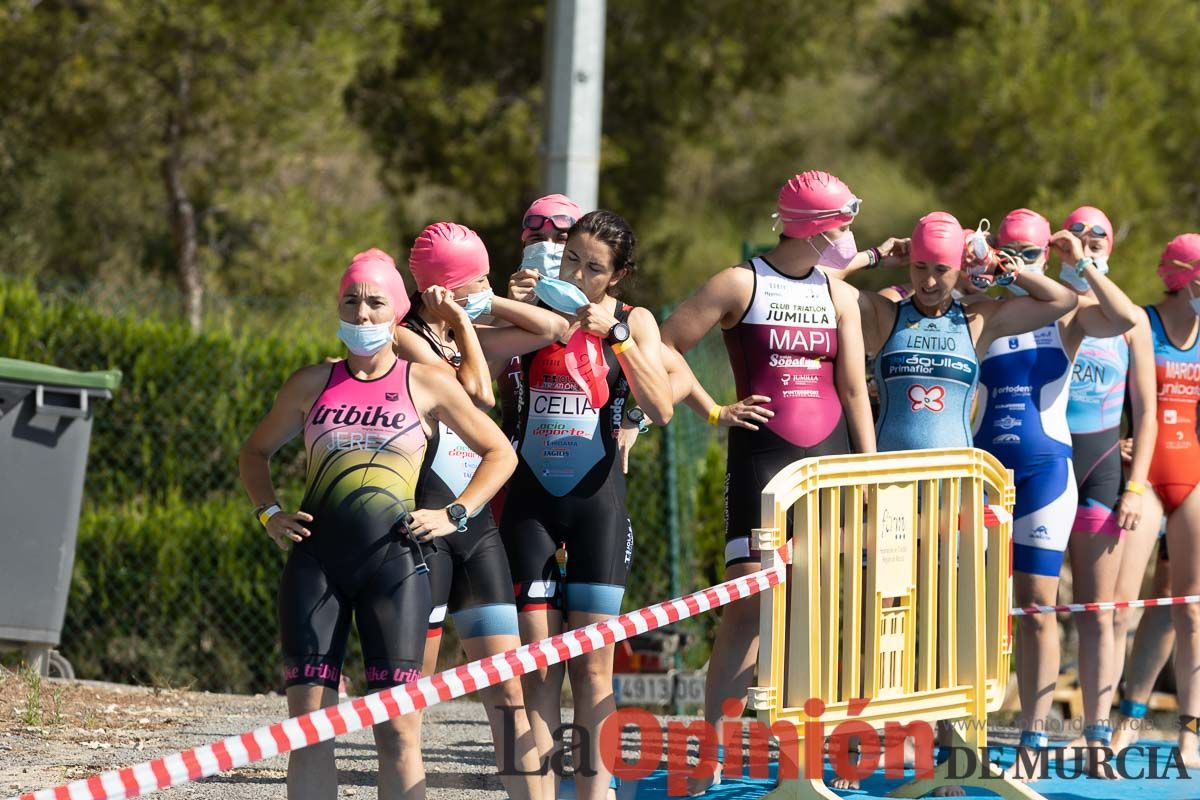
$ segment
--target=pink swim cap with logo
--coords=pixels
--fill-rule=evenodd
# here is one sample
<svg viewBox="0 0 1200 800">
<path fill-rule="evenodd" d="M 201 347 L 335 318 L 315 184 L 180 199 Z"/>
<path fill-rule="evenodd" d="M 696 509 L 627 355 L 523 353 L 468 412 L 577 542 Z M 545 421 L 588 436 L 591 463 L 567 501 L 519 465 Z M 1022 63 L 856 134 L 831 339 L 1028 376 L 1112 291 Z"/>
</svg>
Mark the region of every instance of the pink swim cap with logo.
<svg viewBox="0 0 1200 800">
<path fill-rule="evenodd" d="M 488 274 L 490 266 L 487 250 L 479 236 L 472 230 L 456 223 L 440 222 L 428 226 L 417 236 L 410 251 L 409 266 L 418 290 L 423 292 L 429 287 L 437 285 L 454 290 Z"/>
<path fill-rule="evenodd" d="M 1028 242 L 1038 247 L 1047 247 L 1051 236 L 1050 226 L 1047 220 L 1041 215 L 1031 210 L 1024 208 L 1019 208 L 1009 213 L 1001 223 L 997 236 L 998 245 L 1002 245 L 1014 242 Z"/>
<path fill-rule="evenodd" d="M 395 318 L 398 322 L 409 312 L 411 304 L 401 275 L 396 268 L 394 260 L 385 252 L 375 248 L 356 254 L 344 272 L 339 283 L 338 301 L 340 305 L 348 287 L 356 282 L 376 286 L 388 297 L 395 310 Z"/>
<path fill-rule="evenodd" d="M 857 206 L 851 211 L 846 208 L 852 203 L 856 206 L 859 201 L 845 183 L 835 176 L 823 171 L 813 170 L 794 175 L 780 190 L 777 203 L 777 218 L 783 225 L 783 235 L 793 238 L 808 238 L 840 227 L 852 221 L 857 213 Z"/>
<path fill-rule="evenodd" d="M 1200 234 L 1186 233 L 1175 237 L 1163 251 L 1157 271 L 1168 291 L 1176 291 L 1183 288 L 1189 283 L 1200 278 Z"/>
<path fill-rule="evenodd" d="M 960 222 L 951 214 L 941 211 L 934 211 L 922 217 L 913 231 L 910 247 L 910 261 L 914 263 L 921 262 L 944 265 L 954 268 L 961 268 L 963 259 L 965 234 Z"/>
</svg>

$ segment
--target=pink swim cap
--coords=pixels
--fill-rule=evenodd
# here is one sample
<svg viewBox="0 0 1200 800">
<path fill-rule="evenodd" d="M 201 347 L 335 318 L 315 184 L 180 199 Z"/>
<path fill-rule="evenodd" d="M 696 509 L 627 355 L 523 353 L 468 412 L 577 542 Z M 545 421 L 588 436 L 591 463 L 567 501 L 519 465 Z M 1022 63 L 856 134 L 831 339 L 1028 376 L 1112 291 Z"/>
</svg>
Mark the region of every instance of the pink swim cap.
<svg viewBox="0 0 1200 800">
<path fill-rule="evenodd" d="M 1009 213 L 1002 222 L 998 232 L 998 244 L 1002 245 L 1014 242 L 1029 242 L 1038 247 L 1044 247 L 1048 246 L 1051 235 L 1049 223 L 1043 216 L 1031 210 L 1024 208 L 1020 208 Z"/>
<path fill-rule="evenodd" d="M 1104 212 L 1097 208 L 1090 206 L 1081 206 L 1073 211 L 1066 219 L 1063 224 L 1063 229 L 1068 229 L 1073 223 L 1082 223 L 1086 226 L 1098 225 L 1105 230 L 1107 245 L 1107 252 L 1111 253 L 1114 245 L 1114 230 L 1111 222 Z"/>
<path fill-rule="evenodd" d="M 793 238 L 808 238 L 839 227 L 853 220 L 858 212 L 861 202 L 843 181 L 827 172 L 813 170 L 795 175 L 779 190 L 777 206 L 777 217 L 783 224 L 783 235 Z"/>
<path fill-rule="evenodd" d="M 395 310 L 395 319 L 399 322 L 409 312 L 411 304 L 401 275 L 396 268 L 394 260 L 385 252 L 375 247 L 356 255 L 344 272 L 339 283 L 338 303 L 340 304 L 348 286 L 357 283 L 369 284 L 378 288 L 388 297 Z"/>
<path fill-rule="evenodd" d="M 965 233 L 959 221 L 948 212 L 934 211 L 921 218 L 913 231 L 910 248 L 910 261 L 944 265 L 954 268 L 961 268 L 965 242 Z"/>
<path fill-rule="evenodd" d="M 1192 281 L 1200 277 L 1200 234 L 1186 233 L 1175 237 L 1164 250 L 1157 270 L 1168 291 L 1175 291 L 1183 288 Z"/>
<path fill-rule="evenodd" d="M 423 292 L 431 286 L 437 285 L 453 290 L 488 274 L 490 267 L 487 250 L 478 235 L 469 228 L 455 223 L 439 222 L 427 226 L 415 240 L 410 253 L 409 266 L 418 290 Z"/>
<path fill-rule="evenodd" d="M 572 224 L 584 215 L 582 210 L 574 201 L 562 194 L 552 194 L 536 199 L 526 211 L 522 219 L 523 225 L 521 238 L 523 242 L 536 232 L 545 227 L 550 222 L 544 222 L 540 228 L 533 229 L 526 226 L 525 221 L 532 215 L 540 215 L 547 218 L 558 216 L 570 217 Z"/>
</svg>

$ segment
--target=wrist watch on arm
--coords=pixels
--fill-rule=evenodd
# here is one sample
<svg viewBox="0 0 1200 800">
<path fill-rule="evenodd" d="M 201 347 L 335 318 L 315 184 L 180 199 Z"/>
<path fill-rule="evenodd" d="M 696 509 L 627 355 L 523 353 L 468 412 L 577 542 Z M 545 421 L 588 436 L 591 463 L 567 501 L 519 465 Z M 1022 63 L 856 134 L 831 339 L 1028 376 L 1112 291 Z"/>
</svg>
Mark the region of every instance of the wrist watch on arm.
<svg viewBox="0 0 1200 800">
<path fill-rule="evenodd" d="M 462 504 L 456 502 L 446 507 L 447 514 L 451 522 L 456 525 L 459 532 L 465 531 L 467 527 L 468 516 L 466 507 Z"/>
<path fill-rule="evenodd" d="M 634 406 L 625 412 L 625 418 L 630 422 L 638 426 L 639 434 L 644 434 L 649 431 L 650 426 L 646 419 L 644 411 L 638 407 Z"/>
<path fill-rule="evenodd" d="M 633 346 L 634 342 L 631 337 L 630 327 L 625 322 L 617 322 L 610 330 L 605 340 L 611 345 L 614 354 L 619 354 L 629 347 Z"/>
</svg>

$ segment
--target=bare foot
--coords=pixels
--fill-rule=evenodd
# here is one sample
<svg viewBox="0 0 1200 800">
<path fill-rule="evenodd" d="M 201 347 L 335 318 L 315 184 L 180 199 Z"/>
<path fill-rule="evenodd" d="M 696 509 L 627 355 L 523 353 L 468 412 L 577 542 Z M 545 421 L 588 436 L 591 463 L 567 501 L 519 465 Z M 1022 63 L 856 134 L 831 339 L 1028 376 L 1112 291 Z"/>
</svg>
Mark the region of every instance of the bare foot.
<svg viewBox="0 0 1200 800">
<path fill-rule="evenodd" d="M 1030 783 L 1038 778 L 1038 774 L 1026 775 L 1021 770 L 1022 762 L 1021 753 L 1032 753 L 1033 758 L 1026 758 L 1037 771 L 1040 760 L 1047 757 L 1047 752 L 1031 751 L 1027 748 L 1022 747 L 1018 747 L 1016 757 L 1013 764 L 1004 771 L 1004 777 L 1017 782 L 1024 783 Z"/>
<path fill-rule="evenodd" d="M 695 797 L 703 795 L 711 788 L 721 783 L 722 768 L 721 764 L 717 763 L 710 774 L 699 778 L 688 778 L 687 783 L 687 792 L 689 797 Z"/>
<path fill-rule="evenodd" d="M 965 790 L 960 786 L 943 786 L 934 790 L 931 794 L 931 796 L 938 797 L 958 797 L 965 796 Z"/>
<path fill-rule="evenodd" d="M 1136 727 L 1123 723 L 1114 733 L 1113 739 L 1111 747 L 1115 753 L 1119 753 L 1136 743 L 1139 739 L 1139 732 Z"/>
<path fill-rule="evenodd" d="M 858 780 L 848 779 L 841 777 L 836 777 L 828 785 L 832 788 L 838 790 L 856 790 L 861 788 L 861 784 Z"/>
<path fill-rule="evenodd" d="M 1095 759 L 1092 751 L 1089 749 L 1088 761 L 1085 772 L 1091 778 L 1105 780 L 1120 780 L 1121 776 L 1117 772 L 1113 762 L 1114 758 L 1107 758 L 1100 760 Z"/>
</svg>

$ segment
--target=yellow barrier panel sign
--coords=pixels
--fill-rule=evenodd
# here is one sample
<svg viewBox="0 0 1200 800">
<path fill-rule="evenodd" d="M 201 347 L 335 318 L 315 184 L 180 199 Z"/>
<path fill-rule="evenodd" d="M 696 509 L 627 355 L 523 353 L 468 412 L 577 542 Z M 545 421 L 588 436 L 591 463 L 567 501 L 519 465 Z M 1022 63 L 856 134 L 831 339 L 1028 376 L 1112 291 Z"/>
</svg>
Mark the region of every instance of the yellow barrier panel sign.
<svg viewBox="0 0 1200 800">
<path fill-rule="evenodd" d="M 758 686 L 751 689 L 750 702 L 763 724 L 792 726 L 801 744 L 799 757 L 819 758 L 821 741 L 805 743 L 806 728 L 814 740 L 844 721 L 864 724 L 866 730 L 888 730 L 916 723 L 967 721 L 957 742 L 979 754 L 986 743 L 987 712 L 999 708 L 1010 671 L 1011 635 L 1009 624 L 1011 516 L 1015 496 L 1011 474 L 989 453 L 971 448 L 823 457 L 798 461 L 781 470 L 762 492 L 762 527 L 753 532 L 766 567 L 773 567 L 790 533 L 792 553 L 787 584 L 762 594 Z M 1005 797 L 1040 798 L 1027 786 L 988 775 L 951 782 L 939 766 L 931 777 L 903 786 L 892 794 L 915 797 L 949 783 L 982 786 Z M 814 777 L 783 780 L 772 798 L 837 797 Z M 985 504 L 1004 513 L 985 516 Z"/>
</svg>

